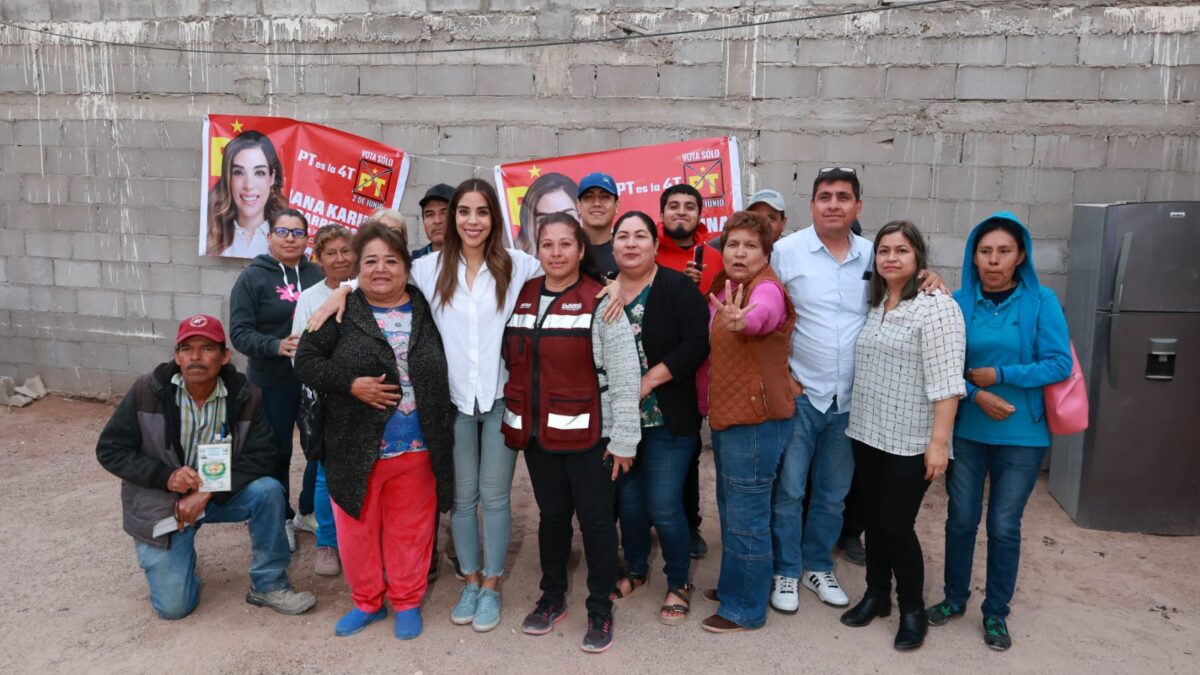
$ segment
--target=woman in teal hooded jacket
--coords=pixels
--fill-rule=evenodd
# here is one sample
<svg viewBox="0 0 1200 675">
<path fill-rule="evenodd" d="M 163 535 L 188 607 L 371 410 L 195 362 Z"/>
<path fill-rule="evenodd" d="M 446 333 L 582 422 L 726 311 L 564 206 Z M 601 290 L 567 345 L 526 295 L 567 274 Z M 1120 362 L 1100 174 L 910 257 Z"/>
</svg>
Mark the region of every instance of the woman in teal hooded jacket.
<svg viewBox="0 0 1200 675">
<path fill-rule="evenodd" d="M 969 594 L 975 539 L 982 512 L 985 479 L 990 478 L 987 525 L 987 581 L 982 611 L 985 644 L 1001 652 L 1012 645 L 1006 622 L 1016 581 L 1020 552 L 1020 524 L 1025 506 L 1034 486 L 1051 436 L 1045 418 L 1042 387 L 1068 378 L 1072 364 L 1066 320 L 1055 292 L 1040 285 L 1031 257 L 1032 241 L 1028 230 L 1010 212 L 997 212 L 976 226 L 966 241 L 962 287 L 954 295 L 962 310 L 967 329 L 967 399 L 960 404 L 954 434 L 954 456 L 947 474 L 949 505 L 946 529 L 944 601 L 928 609 L 929 622 L 936 627 L 964 613 Z"/>
</svg>

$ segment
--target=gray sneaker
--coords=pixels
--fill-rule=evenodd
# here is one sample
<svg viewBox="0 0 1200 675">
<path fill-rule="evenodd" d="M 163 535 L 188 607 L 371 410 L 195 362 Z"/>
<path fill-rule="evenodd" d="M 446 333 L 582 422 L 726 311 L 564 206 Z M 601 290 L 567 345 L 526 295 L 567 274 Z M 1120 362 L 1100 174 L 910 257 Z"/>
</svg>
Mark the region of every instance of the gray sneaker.
<svg viewBox="0 0 1200 675">
<path fill-rule="evenodd" d="M 246 594 L 245 601 L 250 604 L 262 607 L 267 607 L 286 615 L 297 615 L 305 612 L 312 608 L 317 602 L 315 595 L 309 591 L 298 592 L 287 587 L 276 591 L 266 592 L 259 592 L 252 589 Z"/>
<path fill-rule="evenodd" d="M 315 574 L 322 576 L 338 576 L 341 571 L 341 567 L 338 549 L 333 547 L 319 546 L 316 550 L 314 569 Z"/>
</svg>

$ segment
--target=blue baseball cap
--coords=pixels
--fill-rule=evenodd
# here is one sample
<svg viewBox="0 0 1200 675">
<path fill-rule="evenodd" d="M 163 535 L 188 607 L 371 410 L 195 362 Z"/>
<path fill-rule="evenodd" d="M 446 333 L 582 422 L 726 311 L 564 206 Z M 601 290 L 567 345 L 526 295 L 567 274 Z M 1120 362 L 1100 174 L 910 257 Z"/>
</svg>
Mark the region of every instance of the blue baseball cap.
<svg viewBox="0 0 1200 675">
<path fill-rule="evenodd" d="M 619 197 L 618 190 L 615 181 L 611 176 L 598 172 L 586 175 L 580 182 L 577 197 L 581 197 L 590 188 L 597 187 L 611 194 L 615 197 Z"/>
</svg>

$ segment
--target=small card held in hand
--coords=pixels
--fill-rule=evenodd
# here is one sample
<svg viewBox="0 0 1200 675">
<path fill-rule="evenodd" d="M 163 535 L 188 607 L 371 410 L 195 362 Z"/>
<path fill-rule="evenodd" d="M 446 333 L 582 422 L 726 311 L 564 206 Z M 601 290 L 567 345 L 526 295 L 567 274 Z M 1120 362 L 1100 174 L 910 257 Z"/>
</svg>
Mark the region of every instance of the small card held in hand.
<svg viewBox="0 0 1200 675">
<path fill-rule="evenodd" d="M 199 444 L 197 448 L 197 463 L 202 482 L 201 492 L 216 492 L 229 491 L 231 487 L 231 442 Z"/>
</svg>

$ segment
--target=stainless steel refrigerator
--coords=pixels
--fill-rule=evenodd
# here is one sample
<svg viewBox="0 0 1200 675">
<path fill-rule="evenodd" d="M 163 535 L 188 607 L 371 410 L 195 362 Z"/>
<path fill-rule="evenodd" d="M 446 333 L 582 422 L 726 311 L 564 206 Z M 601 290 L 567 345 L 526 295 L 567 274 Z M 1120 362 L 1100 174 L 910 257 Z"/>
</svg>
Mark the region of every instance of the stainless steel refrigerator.
<svg viewBox="0 0 1200 675">
<path fill-rule="evenodd" d="M 1069 254 L 1066 315 L 1087 384 L 1090 406 L 1090 427 L 1083 433 L 1055 438 L 1051 456 L 1050 491 L 1080 526 L 1097 529 L 1169 534 L 1200 534 L 1200 202 L 1161 202 L 1155 203 L 1075 204 Z"/>
</svg>

